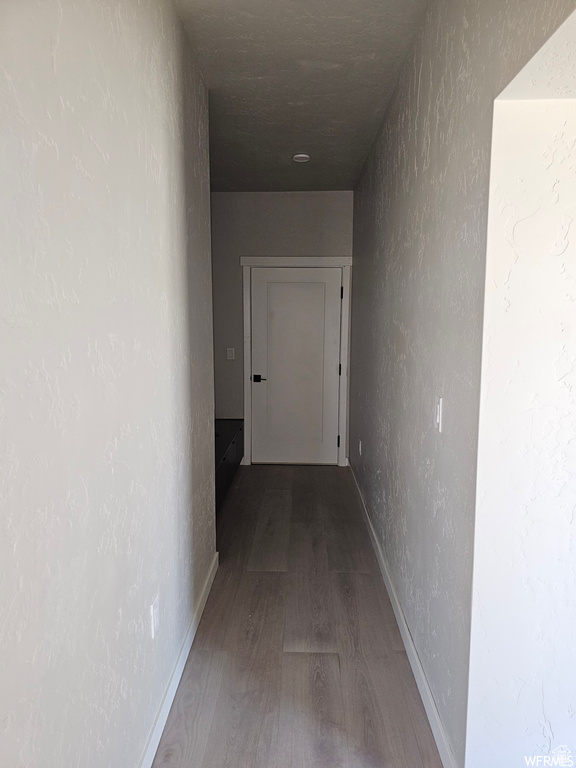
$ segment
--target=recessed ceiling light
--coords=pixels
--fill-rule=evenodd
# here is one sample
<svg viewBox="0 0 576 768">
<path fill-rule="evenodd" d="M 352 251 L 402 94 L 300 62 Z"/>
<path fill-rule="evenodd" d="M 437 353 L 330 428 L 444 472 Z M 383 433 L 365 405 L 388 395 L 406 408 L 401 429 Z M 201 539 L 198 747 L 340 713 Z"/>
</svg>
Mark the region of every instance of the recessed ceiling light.
<svg viewBox="0 0 576 768">
<path fill-rule="evenodd" d="M 297 153 L 293 155 L 292 160 L 297 163 L 306 163 L 310 161 L 310 155 L 306 153 Z"/>
</svg>

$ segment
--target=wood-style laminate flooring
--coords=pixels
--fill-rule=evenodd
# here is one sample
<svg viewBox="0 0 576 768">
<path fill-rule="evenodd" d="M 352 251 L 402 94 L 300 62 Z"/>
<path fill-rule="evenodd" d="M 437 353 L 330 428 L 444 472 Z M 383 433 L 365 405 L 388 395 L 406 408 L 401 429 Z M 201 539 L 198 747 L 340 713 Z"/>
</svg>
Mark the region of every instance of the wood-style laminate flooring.
<svg viewBox="0 0 576 768">
<path fill-rule="evenodd" d="M 152 768 L 442 768 L 365 525 L 357 492 L 350 471 L 333 466 L 242 466 L 218 518 L 217 530 L 220 565 Z"/>
</svg>

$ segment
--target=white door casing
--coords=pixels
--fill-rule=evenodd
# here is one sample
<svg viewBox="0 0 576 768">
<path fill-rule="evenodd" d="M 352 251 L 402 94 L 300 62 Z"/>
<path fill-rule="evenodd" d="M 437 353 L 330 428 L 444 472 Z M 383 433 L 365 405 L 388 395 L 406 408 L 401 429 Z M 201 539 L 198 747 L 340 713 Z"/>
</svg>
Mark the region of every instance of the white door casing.
<svg viewBox="0 0 576 768">
<path fill-rule="evenodd" d="M 347 464 L 347 413 L 350 280 L 351 257 L 243 257 L 244 285 L 245 429 L 246 445 L 244 463 L 272 463 Z M 253 374 L 262 377 L 260 381 L 252 381 Z"/>
</svg>

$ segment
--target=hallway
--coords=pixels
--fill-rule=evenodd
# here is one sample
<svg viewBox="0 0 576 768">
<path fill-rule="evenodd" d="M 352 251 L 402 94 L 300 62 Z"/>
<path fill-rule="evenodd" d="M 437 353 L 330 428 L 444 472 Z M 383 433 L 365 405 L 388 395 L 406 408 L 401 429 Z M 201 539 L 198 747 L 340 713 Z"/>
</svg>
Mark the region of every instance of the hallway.
<svg viewBox="0 0 576 768">
<path fill-rule="evenodd" d="M 442 768 L 364 522 L 360 502 L 350 470 L 325 466 L 259 466 L 241 467 L 218 519 L 219 568 L 152 768 L 297 768 Z"/>
</svg>

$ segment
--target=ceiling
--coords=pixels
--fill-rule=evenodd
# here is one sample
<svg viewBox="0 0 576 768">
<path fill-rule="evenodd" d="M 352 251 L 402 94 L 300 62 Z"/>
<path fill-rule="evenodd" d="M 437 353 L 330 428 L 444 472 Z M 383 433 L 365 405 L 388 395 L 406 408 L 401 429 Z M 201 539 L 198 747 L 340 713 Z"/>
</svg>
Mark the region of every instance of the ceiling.
<svg viewBox="0 0 576 768">
<path fill-rule="evenodd" d="M 238 191 L 354 189 L 400 71 L 428 0 L 178 0 L 179 8 L 210 91 L 210 129 L 212 189 Z M 308 164 L 294 164 L 291 159 L 295 152 L 308 152 L 312 158 Z"/>
</svg>

